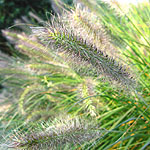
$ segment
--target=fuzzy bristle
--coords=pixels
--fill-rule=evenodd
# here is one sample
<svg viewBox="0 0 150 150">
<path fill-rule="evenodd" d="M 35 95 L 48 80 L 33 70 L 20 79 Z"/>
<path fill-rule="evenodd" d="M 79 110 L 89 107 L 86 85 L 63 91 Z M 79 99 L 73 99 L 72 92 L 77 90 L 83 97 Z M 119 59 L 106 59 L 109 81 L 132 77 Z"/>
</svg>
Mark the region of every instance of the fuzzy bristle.
<svg viewBox="0 0 150 150">
<path fill-rule="evenodd" d="M 111 39 L 110 39 L 100 21 L 96 15 L 88 10 L 86 9 L 88 8 L 81 9 L 77 8 L 74 10 L 71 11 L 73 12 L 66 13 L 63 17 L 64 21 L 74 32 L 75 33 L 79 35 L 86 41 L 88 42 L 85 42 L 91 46 L 93 45 L 95 49 L 100 50 L 110 55 L 110 56 L 114 56 L 118 57 L 119 54 L 118 53 L 115 48 L 111 43 Z"/>
</svg>

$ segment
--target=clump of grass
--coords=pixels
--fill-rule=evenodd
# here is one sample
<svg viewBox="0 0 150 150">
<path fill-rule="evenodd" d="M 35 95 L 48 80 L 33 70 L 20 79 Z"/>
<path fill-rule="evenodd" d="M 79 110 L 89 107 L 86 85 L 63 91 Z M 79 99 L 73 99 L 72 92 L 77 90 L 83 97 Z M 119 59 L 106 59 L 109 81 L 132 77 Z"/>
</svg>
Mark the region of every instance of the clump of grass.
<svg viewBox="0 0 150 150">
<path fill-rule="evenodd" d="M 1 117 L 2 127 L 5 134 L 1 132 L 3 137 L 7 140 L 10 134 L 16 130 L 14 135 L 11 139 L 15 141 L 10 146 L 20 149 L 50 149 L 51 146 L 56 149 L 75 149 L 79 148 L 84 149 L 143 149 L 149 147 L 149 122 L 150 118 L 149 113 L 149 95 L 150 91 L 149 86 L 149 46 L 147 40 L 149 36 L 147 31 L 148 21 L 142 10 L 132 6 L 133 11 L 129 11 L 127 15 L 118 17 L 115 12 L 105 5 L 101 5 L 95 1 L 87 1 L 81 0 L 90 7 L 82 10 L 72 8 L 70 12 L 66 12 L 60 17 L 53 17 L 53 20 L 44 27 L 31 27 L 33 33 L 30 37 L 24 33 L 18 33 L 10 31 L 4 31 L 4 33 L 16 46 L 19 51 L 24 54 L 21 58 L 15 57 L 11 58 L 5 63 L 7 67 L 1 69 L 2 82 L 5 87 L 11 87 L 12 92 L 15 96 L 8 97 L 8 99 L 13 101 L 12 107 Z M 123 69 L 123 65 L 120 65 L 121 61 L 115 57 L 119 55 L 117 53 L 113 59 L 111 54 L 112 48 L 109 52 L 109 47 L 111 47 L 111 42 L 110 37 L 114 37 L 118 47 L 124 55 L 125 61 L 129 64 L 133 64 L 135 69 L 139 71 L 139 80 L 140 86 L 134 87 L 134 81 L 130 76 L 129 71 Z M 50 118 L 57 118 L 62 111 L 68 113 L 74 118 L 55 119 L 51 122 Z M 104 82 L 106 76 L 111 80 L 121 83 L 118 88 L 117 84 L 111 85 L 111 82 Z M 121 88 L 125 86 L 130 87 L 125 94 Z M 93 117 L 96 123 L 100 124 L 101 129 L 105 131 L 99 130 L 99 127 L 93 123 Z M 104 28 L 111 32 L 111 36 L 106 35 Z M 139 17 L 138 13 L 143 16 L 139 27 Z M 85 116 L 86 120 L 81 117 L 80 119 L 74 119 L 79 115 Z M 40 129 L 36 128 L 41 120 L 45 122 L 39 125 Z M 146 15 L 149 9 L 144 5 Z M 91 13 L 91 19 L 88 17 Z M 3 57 L 3 63 L 6 57 Z M 89 9 L 93 10 L 93 14 Z"/>
</svg>

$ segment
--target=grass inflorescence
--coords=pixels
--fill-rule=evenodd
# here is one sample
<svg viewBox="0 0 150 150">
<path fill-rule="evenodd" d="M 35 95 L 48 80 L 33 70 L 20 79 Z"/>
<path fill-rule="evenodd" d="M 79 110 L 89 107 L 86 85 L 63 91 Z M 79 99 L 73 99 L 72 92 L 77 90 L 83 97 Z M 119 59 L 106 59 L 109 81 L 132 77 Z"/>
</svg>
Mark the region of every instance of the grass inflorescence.
<svg viewBox="0 0 150 150">
<path fill-rule="evenodd" d="M 66 117 L 61 117 L 50 122 L 41 123 L 38 128 L 33 130 L 33 129 L 27 133 L 20 133 L 20 131 L 15 131 L 15 132 L 12 136 L 12 140 L 14 141 L 10 147 L 23 148 L 36 150 L 37 149 L 62 149 L 67 145 L 71 148 L 70 146 L 79 146 L 83 144 L 83 143 L 92 139 L 92 140 L 96 139 L 102 135 L 104 131 L 95 123 L 93 122 L 89 122 L 85 119 L 81 117 L 78 117 L 72 118 L 68 116 L 64 116 Z"/>
<path fill-rule="evenodd" d="M 103 47 L 99 46 L 97 46 L 93 41 L 93 44 L 87 40 L 88 39 L 90 39 L 91 35 L 87 36 L 85 40 L 82 35 L 78 32 L 78 28 L 73 30 L 70 26 L 68 22 L 63 21 L 63 17 L 59 17 L 61 18 L 54 18 L 52 24 L 47 27 L 41 31 L 41 29 L 35 28 L 37 27 L 31 29 L 33 29 L 33 33 L 38 37 L 44 39 L 44 41 L 47 41 L 48 45 L 49 46 L 57 52 L 55 53 L 61 54 L 62 57 L 66 57 L 64 59 L 68 62 L 75 71 L 81 75 L 81 73 L 85 76 L 92 75 L 89 73 L 93 73 L 92 76 L 94 76 L 98 77 L 102 74 L 104 74 L 104 76 L 108 76 L 108 79 L 112 81 L 116 81 L 123 84 L 123 85 L 132 86 L 133 88 L 135 82 L 132 78 L 132 76 L 128 73 L 126 68 L 122 64 L 117 62 L 114 58 L 109 56 L 107 53 L 107 49 L 103 48 L 106 51 L 99 49 Z M 107 45 L 108 44 L 103 43 L 103 45 Z M 99 40 L 95 42 L 99 43 Z M 98 34 L 97 37 L 99 37 Z"/>
</svg>

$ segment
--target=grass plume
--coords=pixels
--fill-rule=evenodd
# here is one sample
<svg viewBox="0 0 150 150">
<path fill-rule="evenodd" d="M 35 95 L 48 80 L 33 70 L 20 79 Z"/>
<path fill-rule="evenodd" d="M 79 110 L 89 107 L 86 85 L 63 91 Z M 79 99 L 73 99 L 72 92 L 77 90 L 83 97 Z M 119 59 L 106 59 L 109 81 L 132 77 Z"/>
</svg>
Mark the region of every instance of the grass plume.
<svg viewBox="0 0 150 150">
<path fill-rule="evenodd" d="M 81 75 L 80 72 L 82 70 L 83 75 L 87 76 L 92 74 L 90 74 L 90 72 L 94 73 L 92 75 L 98 77 L 102 74 L 108 77 L 110 81 L 115 81 L 122 84 L 123 85 L 128 85 L 126 86 L 134 85 L 134 81 L 124 66 L 119 63 L 113 58 L 108 55 L 97 46 L 93 42 L 92 44 L 83 38 L 83 37 L 77 29 L 76 28 L 77 32 L 76 32 L 70 28 L 71 25 L 68 27 L 69 22 L 65 23 L 64 24 L 63 18 L 56 18 L 54 17 L 52 24 L 47 27 L 43 28 L 42 33 L 38 28 L 34 27 L 32 29 L 34 34 L 41 39 L 43 39 L 43 41 L 47 41 L 49 47 L 59 55 L 61 55 L 67 62 L 71 61 L 70 65 L 75 71 Z M 82 69 L 79 67 L 82 66 Z M 88 39 L 88 34 L 87 37 Z"/>
<path fill-rule="evenodd" d="M 68 148 L 72 148 L 70 146 L 79 146 L 87 141 L 88 143 L 90 140 L 94 140 L 96 139 L 102 135 L 102 131 L 100 131 L 100 127 L 93 122 L 86 122 L 88 121 L 80 117 L 71 118 L 73 117 L 66 116 L 65 118 L 60 117 L 60 118 L 54 120 L 48 123 L 41 123 L 39 128 L 35 130 L 32 129 L 30 132 L 24 134 L 17 131 L 16 132 L 12 137 L 12 143 L 11 147 L 18 148 L 37 150 L 42 149 L 48 150 L 49 149 L 62 149 L 67 145 L 69 144 Z"/>
</svg>

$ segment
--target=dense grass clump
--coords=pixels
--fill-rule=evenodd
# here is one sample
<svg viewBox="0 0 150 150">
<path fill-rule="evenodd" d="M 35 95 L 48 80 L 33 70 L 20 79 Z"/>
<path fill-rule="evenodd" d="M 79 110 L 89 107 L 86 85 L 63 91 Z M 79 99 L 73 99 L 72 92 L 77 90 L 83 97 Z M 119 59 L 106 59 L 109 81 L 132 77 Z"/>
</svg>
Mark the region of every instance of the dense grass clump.
<svg viewBox="0 0 150 150">
<path fill-rule="evenodd" d="M 64 9 L 57 17 L 52 15 L 50 20 L 41 26 L 30 26 L 30 33 L 26 32 L 18 32 L 11 30 L 3 30 L 3 35 L 7 38 L 9 42 L 13 43 L 21 55 L 18 56 L 14 55 L 10 57 L 2 53 L 0 57 L 0 79 L 1 83 L 5 88 L 5 92 L 3 106 L 8 106 L 6 111 L 1 110 L 1 134 L 3 138 L 1 138 L 1 145 L 2 149 L 6 149 L 10 148 L 17 149 L 76 149 L 91 150 L 102 149 L 149 149 L 150 141 L 149 135 L 150 119 L 150 107 L 150 81 L 149 52 L 150 46 L 148 40 L 150 36 L 149 31 L 149 19 L 150 7 L 149 3 L 142 3 L 136 6 L 129 5 L 130 10 L 128 12 L 119 14 L 122 10 L 119 4 L 115 7 L 110 4 L 95 0 L 89 1 L 81 0 L 82 5 L 78 4 L 74 7 L 70 7 L 65 4 L 54 3 L 60 8 L 65 7 Z"/>
</svg>

